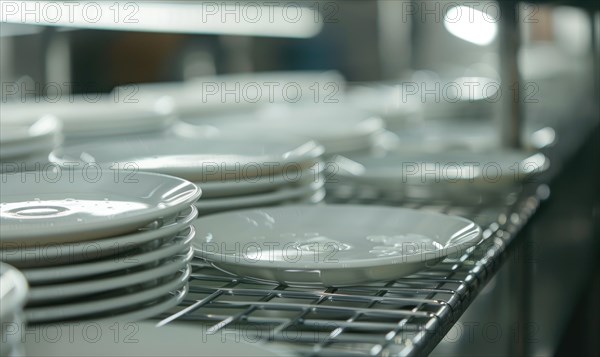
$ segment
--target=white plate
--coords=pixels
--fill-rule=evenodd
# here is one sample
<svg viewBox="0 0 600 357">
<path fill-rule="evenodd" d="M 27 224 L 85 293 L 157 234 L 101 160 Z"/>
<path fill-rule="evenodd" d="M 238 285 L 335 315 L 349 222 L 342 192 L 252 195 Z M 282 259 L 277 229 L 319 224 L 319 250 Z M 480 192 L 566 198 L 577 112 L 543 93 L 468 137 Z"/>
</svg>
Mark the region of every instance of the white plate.
<svg viewBox="0 0 600 357">
<path fill-rule="evenodd" d="M 131 234 L 114 237 L 75 243 L 55 244 L 48 245 L 43 242 L 31 242 L 27 245 L 22 245 L 18 243 L 0 242 L 0 260 L 21 268 L 42 267 L 71 264 L 103 258 L 112 255 L 121 254 L 144 244 L 169 240 L 182 231 L 197 217 L 198 213 L 194 206 L 190 206 L 185 210 L 172 217 L 157 220 Z"/>
<path fill-rule="evenodd" d="M 95 318 L 91 320 L 99 323 L 110 322 L 114 324 L 116 321 L 123 322 L 135 322 L 155 317 L 170 310 L 171 309 L 182 303 L 182 302 L 189 292 L 189 284 L 185 284 L 182 289 L 159 301 L 154 303 L 149 306 L 145 306 L 137 309 L 125 312 L 114 313 L 104 316 L 101 318 Z"/>
<path fill-rule="evenodd" d="M 481 151 L 501 149 L 500 137 L 493 121 L 489 120 L 426 120 L 414 125 L 407 126 L 396 132 L 399 140 L 397 147 L 400 151 L 415 150 L 433 152 L 441 152 L 451 150 L 464 150 Z M 522 142 L 526 149 L 537 150 L 550 146 L 555 142 L 555 133 L 552 128 L 526 123 L 523 128 Z"/>
<path fill-rule="evenodd" d="M 367 149 L 373 145 L 374 136 L 385 128 L 381 118 L 376 117 L 367 112 L 360 111 L 342 104 L 309 104 L 280 105 L 270 105 L 254 113 L 212 117 L 184 118 L 185 122 L 200 126 L 208 126 L 216 128 L 224 135 L 233 135 L 237 133 L 241 133 L 255 137 L 284 136 L 294 136 L 311 140 L 315 140 L 324 145 L 327 155 L 343 152 Z"/>
<path fill-rule="evenodd" d="M 17 144 L 32 143 L 41 140 L 47 140 L 52 138 L 61 130 L 61 123 L 55 117 L 49 116 L 44 116 L 39 119 L 17 122 L 3 120 L 0 123 L 0 145 L 5 146 Z"/>
<path fill-rule="evenodd" d="M 125 169 L 134 167 L 138 170 L 163 173 L 199 182 L 216 180 L 223 181 L 242 177 L 244 178 L 270 175 L 290 169 L 298 169 L 315 162 L 323 152 L 322 147 L 313 141 L 299 140 L 263 140 L 205 139 L 201 140 L 185 138 L 159 138 L 123 141 L 107 141 L 100 143 L 74 146 L 58 149 L 50 155 L 50 160 L 62 165 L 72 162 L 82 162 L 95 163 L 105 167 L 121 167 Z"/>
<path fill-rule="evenodd" d="M 209 199 L 200 199 L 195 205 L 201 215 L 214 211 L 228 209 L 232 209 L 272 204 L 297 199 L 314 194 L 324 186 L 324 179 L 320 176 L 315 180 L 311 179 L 308 183 L 303 183 L 296 187 L 284 188 L 276 191 L 245 196 Z"/>
<path fill-rule="evenodd" d="M 167 127 L 174 119 L 174 108 L 172 100 L 161 96 L 150 99 L 145 98 L 141 100 L 135 97 L 134 88 L 130 88 L 128 93 L 122 92 L 120 98 L 114 95 L 98 94 L 91 94 L 66 97 L 62 100 L 53 103 L 45 101 L 21 103 L 7 103 L 2 105 L 2 117 L 8 122 L 22 122 L 32 117 L 50 114 L 57 117 L 63 124 L 63 133 L 68 137 L 89 137 L 139 133 L 156 131 Z"/>
<path fill-rule="evenodd" d="M 127 324 L 127 320 L 115 320 L 94 324 L 103 335 L 94 342 L 86 341 L 83 336 L 87 336 L 84 331 L 89 325 L 78 322 L 60 324 L 65 331 L 72 331 L 76 338 L 70 340 L 66 338 L 51 342 L 47 339 L 34 339 L 39 334 L 35 332 L 26 335 L 25 343 L 27 356 L 36 357 L 50 357 L 55 356 L 65 357 L 74 356 L 78 357 L 131 356 L 141 357 L 152 356 L 199 356 L 222 357 L 247 356 L 260 357 L 285 356 L 289 357 L 296 356 L 293 351 L 275 350 L 245 336 L 243 331 L 237 330 L 219 332 L 214 335 L 210 335 L 196 326 L 181 324 L 170 324 L 163 327 L 156 327 L 153 322 L 141 322 L 133 324 Z M 48 331 L 55 327 L 54 325 L 40 325 L 30 330 Z M 119 333 L 115 342 L 113 332 Z"/>
<path fill-rule="evenodd" d="M 349 158 L 337 157 L 336 162 L 339 169 L 335 176 L 343 180 L 372 184 L 379 188 L 384 188 L 389 190 L 401 189 L 405 186 L 437 185 L 438 188 L 444 185 L 453 189 L 473 189 L 495 191 L 499 191 L 540 174 L 548 169 L 549 161 L 543 154 L 506 150 L 500 150 L 491 152 L 452 151 L 440 153 L 412 152 L 391 152 L 382 157 L 366 156 Z"/>
<path fill-rule="evenodd" d="M 425 118 L 486 118 L 493 114 L 494 104 L 499 97 L 497 91 L 500 85 L 500 80 L 489 77 L 465 75 L 456 76 L 449 73 L 441 76 L 437 73 L 429 71 L 416 71 L 411 78 L 401 84 L 405 100 L 417 100 L 423 103 L 422 109 Z"/>
<path fill-rule="evenodd" d="M 35 269 L 22 269 L 22 272 L 25 276 L 28 282 L 33 286 L 79 279 L 84 277 L 108 273 L 116 271 L 129 269 L 159 261 L 172 257 L 183 251 L 185 247 L 189 246 L 194 236 L 194 230 L 192 226 L 188 227 L 171 241 L 156 247 L 142 247 L 131 252 L 112 257 L 102 260 L 79 264 L 72 264 L 53 267 L 46 267 Z"/>
<path fill-rule="evenodd" d="M 133 268 L 131 272 L 127 270 L 123 270 L 113 274 L 92 279 L 80 281 L 37 286 L 31 287 L 28 301 L 29 304 L 47 304 L 53 301 L 61 300 L 75 297 L 105 292 L 145 282 L 153 281 L 165 276 L 173 274 L 187 265 L 191 258 L 191 254 L 186 254 L 176 257 L 170 258 L 158 265 L 159 262 L 141 268 Z"/>
<path fill-rule="evenodd" d="M 217 268 L 243 276 L 281 282 L 289 284 L 314 284 L 336 286 L 395 279 L 431 266 L 451 254 L 460 253 L 480 240 L 482 230 L 471 221 L 461 218 L 415 210 L 389 207 L 342 205 L 323 205 L 319 206 L 287 206 L 222 213 L 199 218 L 194 224 L 197 231 L 194 246 L 197 256 L 208 260 Z"/>
<path fill-rule="evenodd" d="M 191 271 L 191 267 L 187 266 L 184 270 L 178 272 L 176 277 L 149 288 L 142 288 L 128 289 L 125 293 L 107 297 L 93 298 L 66 304 L 27 308 L 25 314 L 28 321 L 38 323 L 42 321 L 46 322 L 59 320 L 61 321 L 76 318 L 81 319 L 88 315 L 103 313 L 113 310 L 121 309 L 138 305 L 154 300 L 158 299 L 174 291 L 181 289 L 188 281 Z"/>
<path fill-rule="evenodd" d="M 4 121 L 0 122 L 0 159 L 6 160 L 8 158 L 23 156 L 39 151 L 50 151 L 60 143 L 62 124 L 55 117 L 49 116 L 42 116 L 44 117 L 18 122 Z"/>
<path fill-rule="evenodd" d="M 27 296 L 28 288 L 27 281 L 21 272 L 9 265 L 2 262 L 0 262 L 0 299 L 2 303 L 0 305 L 0 321 L 5 322 L 9 315 L 13 315 L 17 311 L 18 311 L 25 305 Z"/>
<path fill-rule="evenodd" d="M 35 155 L 37 153 L 43 153 L 44 159 L 47 159 L 48 154 L 57 147 L 60 142 L 59 137 L 46 140 L 40 140 L 30 143 L 26 142 L 21 144 L 13 144 L 0 146 L 0 158 L 3 163 L 8 162 L 15 161 L 24 157 Z"/>
<path fill-rule="evenodd" d="M 245 178 L 223 181 L 210 181 L 202 183 L 196 183 L 202 190 L 202 200 L 215 198 L 219 198 L 231 196 L 236 196 L 259 193 L 276 190 L 286 186 L 293 185 L 309 177 L 315 177 L 325 169 L 326 165 L 324 162 L 317 162 L 308 169 L 300 170 L 290 170 L 283 173 L 252 178 Z"/>
<path fill-rule="evenodd" d="M 43 172 L 38 175 L 30 174 L 12 174 L 0 176 L 3 190 L 0 199 L 0 239 L 4 242 L 14 242 L 25 243 L 30 240 L 59 243 L 90 240 L 96 238 L 113 236 L 135 230 L 159 218 L 172 215 L 184 209 L 201 196 L 201 190 L 193 184 L 178 178 L 155 174 L 138 172 L 108 171 L 95 168 L 90 170 L 59 170 L 58 174 Z"/>
<path fill-rule="evenodd" d="M 341 74 L 335 71 L 294 71 L 292 72 L 264 72 L 235 74 L 201 77 L 185 82 L 178 82 L 136 85 L 135 97 L 146 101 L 161 96 L 167 95 L 173 98 L 177 112 L 182 117 L 211 115 L 235 112 L 248 112 L 266 103 L 291 102 L 306 102 L 339 100 L 343 97 L 345 81 Z M 120 90 L 126 93 L 131 91 L 132 87 L 128 86 Z"/>
</svg>

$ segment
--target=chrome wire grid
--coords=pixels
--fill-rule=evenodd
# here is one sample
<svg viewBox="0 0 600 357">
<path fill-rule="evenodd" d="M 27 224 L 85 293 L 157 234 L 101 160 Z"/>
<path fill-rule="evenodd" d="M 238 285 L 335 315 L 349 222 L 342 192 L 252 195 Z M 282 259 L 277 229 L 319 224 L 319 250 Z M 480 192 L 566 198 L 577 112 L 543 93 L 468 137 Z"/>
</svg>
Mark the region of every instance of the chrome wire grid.
<svg viewBox="0 0 600 357">
<path fill-rule="evenodd" d="M 162 325 L 173 321 L 190 322 L 202 329 L 202 333 L 236 333 L 251 343 L 259 341 L 288 347 L 302 356 L 357 355 L 399 356 L 422 354 L 431 351 L 450 329 L 477 294 L 498 269 L 505 258 L 509 243 L 537 209 L 540 200 L 534 188 L 521 193 L 513 204 L 481 207 L 457 207 L 449 205 L 427 205 L 420 203 L 386 203 L 392 205 L 438 212 L 470 218 L 484 228 L 482 241 L 459 257 L 448 258 L 426 270 L 398 280 L 350 287 L 325 288 L 292 286 L 254 281 L 223 273 L 200 259 L 194 260 L 189 293 L 184 302 L 174 310 L 163 316 Z M 343 201 L 347 203 L 385 204 L 379 197 L 370 197 Z M 329 203 L 341 203 L 331 199 Z"/>
</svg>

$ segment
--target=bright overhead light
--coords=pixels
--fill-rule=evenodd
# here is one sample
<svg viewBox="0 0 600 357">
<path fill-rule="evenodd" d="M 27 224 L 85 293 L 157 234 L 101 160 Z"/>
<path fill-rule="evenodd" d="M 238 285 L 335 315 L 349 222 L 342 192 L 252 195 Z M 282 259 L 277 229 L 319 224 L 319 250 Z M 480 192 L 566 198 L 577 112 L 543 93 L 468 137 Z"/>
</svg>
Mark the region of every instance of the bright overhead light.
<svg viewBox="0 0 600 357">
<path fill-rule="evenodd" d="M 211 1 L 187 2 L 138 2 L 118 1 L 114 2 L 94 1 L 61 2 L 49 1 L 12 1 L 0 0 L 0 21 L 9 23 L 111 30 L 178 33 L 238 35 L 299 38 L 312 37 L 319 33 L 323 25 L 322 17 L 316 9 L 300 6 L 296 3 L 254 2 L 215 2 Z"/>
<path fill-rule="evenodd" d="M 498 31 L 497 20 L 489 15 L 472 7 L 462 6 L 457 6 L 449 9 L 446 14 L 444 20 L 444 26 L 451 34 L 466 41 L 482 46 L 491 44 L 496 36 Z"/>
</svg>

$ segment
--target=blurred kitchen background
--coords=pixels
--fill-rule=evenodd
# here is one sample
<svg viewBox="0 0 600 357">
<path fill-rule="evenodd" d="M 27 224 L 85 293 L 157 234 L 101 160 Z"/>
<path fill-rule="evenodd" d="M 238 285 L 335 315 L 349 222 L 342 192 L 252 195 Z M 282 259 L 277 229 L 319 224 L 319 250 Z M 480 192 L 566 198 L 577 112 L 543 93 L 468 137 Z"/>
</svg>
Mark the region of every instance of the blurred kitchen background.
<svg viewBox="0 0 600 357">
<path fill-rule="evenodd" d="M 47 19 L 34 19 L 25 24 L 15 20 L 2 23 L 0 37 L 0 71 L 2 103 L 30 101 L 35 97 L 112 91 L 116 87 L 130 84 L 187 81 L 197 78 L 224 74 L 271 71 L 336 70 L 345 78 L 348 88 L 384 83 L 467 76 L 502 79 L 507 60 L 502 37 L 507 35 L 504 26 L 518 26 L 520 31 L 507 31 L 519 36 L 521 42 L 516 59 L 525 90 L 522 110 L 524 126 L 531 124 L 537 129 L 548 126 L 561 133 L 557 137 L 573 149 L 565 157 L 575 157 L 557 169 L 569 172 L 556 181 L 558 197 L 552 196 L 555 203 L 542 210 L 526 233 L 532 237 L 531 276 L 525 277 L 531 288 L 524 297 L 512 294 L 519 270 L 513 267 L 524 262 L 510 260 L 489 284 L 457 324 L 462 330 L 453 329 L 432 353 L 442 355 L 501 355 L 514 350 L 514 344 L 527 343 L 534 355 L 597 354 L 600 348 L 596 333 L 600 330 L 598 249 L 599 245 L 598 134 L 598 46 L 600 15 L 597 1 L 576 1 L 519 3 L 516 21 L 507 24 L 498 14 L 499 4 L 492 2 L 414 0 L 344 1 L 277 2 L 280 6 L 302 7 L 315 13 L 314 21 L 287 24 L 280 28 L 272 24 L 260 30 L 246 28 L 234 20 L 225 27 L 207 29 L 195 22 L 179 23 L 179 30 L 169 31 L 171 17 L 177 18 L 177 11 L 189 11 L 188 6 L 214 6 L 194 1 L 180 2 L 119 3 L 120 16 L 143 14 L 145 5 L 151 4 L 151 10 L 163 15 L 141 23 L 150 27 L 140 31 L 140 23 L 96 24 L 53 23 Z M 531 314 L 532 341 L 516 341 L 511 338 L 515 314 Z M 502 337 L 490 338 L 478 328 L 472 337 L 467 333 L 469 325 L 501 326 Z M 475 21 L 465 23 L 454 21 L 460 11 L 473 11 Z M 513 311 L 510 307 L 520 299 L 526 299 L 525 310 Z M 3 20 L 13 11 L 3 3 Z M 235 7 L 245 2 L 219 2 Z"/>
</svg>

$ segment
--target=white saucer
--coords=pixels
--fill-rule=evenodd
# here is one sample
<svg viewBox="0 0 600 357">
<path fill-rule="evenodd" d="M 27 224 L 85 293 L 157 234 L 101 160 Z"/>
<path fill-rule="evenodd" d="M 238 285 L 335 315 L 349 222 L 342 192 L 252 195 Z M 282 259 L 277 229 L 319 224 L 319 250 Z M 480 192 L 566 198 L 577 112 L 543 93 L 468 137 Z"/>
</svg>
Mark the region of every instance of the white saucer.
<svg viewBox="0 0 600 357">
<path fill-rule="evenodd" d="M 301 184 L 296 187 L 286 187 L 282 189 L 271 192 L 243 196 L 209 199 L 202 199 L 197 201 L 195 205 L 200 214 L 227 209 L 232 209 L 249 207 L 261 205 L 267 205 L 292 200 L 299 199 L 313 194 L 320 190 L 324 185 L 324 179 L 320 175 L 316 180 L 310 179 L 308 183 Z"/>
<path fill-rule="evenodd" d="M 217 268 L 243 276 L 292 284 L 314 284 L 330 286 L 337 286 L 395 279 L 419 271 L 435 264 L 449 255 L 459 254 L 480 240 L 482 230 L 471 221 L 461 218 L 415 210 L 375 206 L 333 205 L 309 206 L 302 205 L 236 211 L 202 217 L 194 222 L 197 232 L 194 244 L 196 255 L 209 261 Z"/>
<path fill-rule="evenodd" d="M 191 206 L 172 217 L 157 220 L 133 233 L 114 237 L 75 243 L 53 244 L 47 244 L 43 242 L 28 242 L 32 244 L 23 245 L 13 242 L 0 242 L 0 260 L 20 268 L 47 267 L 57 265 L 73 264 L 102 258 L 112 255 L 124 253 L 141 245 L 153 242 L 161 243 L 172 238 L 179 233 L 185 230 L 198 215 L 197 208 Z"/>
<path fill-rule="evenodd" d="M 4 242 L 15 242 L 24 243 L 28 241 L 59 243 L 90 240 L 96 238 L 109 237 L 135 230 L 159 218 L 172 215 L 184 209 L 201 196 L 201 190 L 193 184 L 178 178 L 149 173 L 97 170 L 58 170 L 58 174 L 42 172 L 46 175 L 55 175 L 47 178 L 42 175 L 26 174 L 9 174 L 0 176 L 3 188 L 0 206 L 0 239 Z"/>
<path fill-rule="evenodd" d="M 181 289 L 187 284 L 191 271 L 191 267 L 189 266 L 177 273 L 177 276 L 172 279 L 149 288 L 142 288 L 131 289 L 126 293 L 120 294 L 113 296 L 105 296 L 98 298 L 91 298 L 80 301 L 64 304 L 39 307 L 26 308 L 26 316 L 28 321 L 38 323 L 42 321 L 54 321 L 58 320 L 62 321 L 75 318 L 81 319 L 88 315 L 96 314 L 143 304 L 149 301 L 155 300 L 177 290 Z"/>
<path fill-rule="evenodd" d="M 132 271 L 124 270 L 118 272 L 111 275 L 103 276 L 93 279 L 64 283 L 36 286 L 31 288 L 29 296 L 28 303 L 41 304 L 47 304 L 53 301 L 58 301 L 71 298 L 105 292 L 145 282 L 149 282 L 175 273 L 179 270 L 187 266 L 193 254 L 185 254 L 176 257 L 170 258 L 162 262 L 157 262 L 141 268 L 132 268 Z"/>
<path fill-rule="evenodd" d="M 314 163 L 323 154 L 323 148 L 313 141 L 299 140 L 247 140 L 219 138 L 215 139 L 157 138 L 156 139 L 124 140 L 105 141 L 101 143 L 74 146 L 58 149 L 50 155 L 50 160 L 64 166 L 70 162 L 82 162 L 95 163 L 105 167 L 129 169 L 133 167 L 140 171 L 157 172 L 184 178 L 195 182 L 218 181 L 272 175 L 286 170 L 303 168 Z"/>
<path fill-rule="evenodd" d="M 131 252 L 112 257 L 102 260 L 79 264 L 71 264 L 53 267 L 46 267 L 34 269 L 23 269 L 22 272 L 30 284 L 34 286 L 80 279 L 85 277 L 129 269 L 159 261 L 172 257 L 182 252 L 190 245 L 195 233 L 194 229 L 190 226 L 171 240 L 157 247 L 141 247 Z"/>
</svg>

